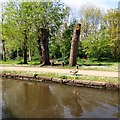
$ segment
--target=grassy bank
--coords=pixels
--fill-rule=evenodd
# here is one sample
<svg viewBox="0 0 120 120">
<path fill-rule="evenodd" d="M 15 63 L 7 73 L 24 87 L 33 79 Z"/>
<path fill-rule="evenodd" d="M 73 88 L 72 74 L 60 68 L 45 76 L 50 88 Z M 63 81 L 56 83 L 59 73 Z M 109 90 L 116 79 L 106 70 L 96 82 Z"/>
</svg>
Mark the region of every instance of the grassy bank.
<svg viewBox="0 0 120 120">
<path fill-rule="evenodd" d="M 91 61 L 87 61 L 81 60 L 82 61 L 78 61 L 79 68 L 82 70 L 94 70 L 109 71 L 113 71 L 117 72 L 118 70 L 118 64 L 120 63 L 114 62 L 103 62 L 93 61 L 95 62 Z M 26 64 L 22 64 L 22 61 L 10 60 L 9 60 L 5 62 L 4 61 L 0 61 L 0 64 L 3 65 L 11 65 L 26 66 L 36 66 L 40 65 L 39 61 L 36 60 L 36 61 L 27 62 L 29 63 L 25 65 Z M 63 67 L 61 67 L 61 62 L 60 61 L 56 61 L 55 64 L 55 66 L 51 66 L 51 67 L 66 68 L 64 69 L 69 68 L 71 69 L 76 67 L 72 67 L 68 65 L 66 65 Z"/>
<path fill-rule="evenodd" d="M 67 75 L 63 74 L 51 73 L 39 73 L 31 72 L 27 72 L 23 71 L 25 72 L 21 71 L 2 71 L 2 73 L 18 74 L 21 75 L 33 76 L 36 74 L 38 75 L 36 76 L 41 76 L 50 77 L 63 79 L 76 80 L 89 80 L 93 81 L 106 82 L 118 83 L 118 78 L 116 77 L 102 77 L 94 76 L 82 75 L 76 76 L 78 75 Z"/>
</svg>

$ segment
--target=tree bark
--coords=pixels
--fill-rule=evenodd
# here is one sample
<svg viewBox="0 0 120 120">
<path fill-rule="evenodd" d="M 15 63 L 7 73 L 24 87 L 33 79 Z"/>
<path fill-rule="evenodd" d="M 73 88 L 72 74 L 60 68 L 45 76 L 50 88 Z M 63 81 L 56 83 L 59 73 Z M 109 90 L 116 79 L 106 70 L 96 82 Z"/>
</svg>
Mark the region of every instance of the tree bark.
<svg viewBox="0 0 120 120">
<path fill-rule="evenodd" d="M 39 56 L 39 60 L 41 64 L 42 62 L 42 53 L 41 44 L 40 40 L 41 42 L 41 38 L 42 37 L 38 36 L 38 41 L 37 39 L 38 45 Z"/>
<path fill-rule="evenodd" d="M 40 59 L 40 63 L 42 63 L 41 67 L 43 65 L 50 65 L 49 54 L 48 42 L 49 40 L 48 41 L 49 35 L 49 30 L 48 30 L 44 28 L 39 28 L 38 31 L 38 41 L 37 39 L 39 53 Z"/>
<path fill-rule="evenodd" d="M 27 64 L 27 39 L 26 30 L 24 30 L 24 34 L 25 36 L 23 44 L 23 64 Z"/>
<path fill-rule="evenodd" d="M 17 48 L 17 58 L 19 58 L 19 53 Z"/>
<path fill-rule="evenodd" d="M 6 51 L 5 46 L 5 42 L 6 41 L 2 40 L 2 54 L 3 58 L 2 56 L 4 62 L 5 60 L 6 62 Z"/>
<path fill-rule="evenodd" d="M 69 65 L 74 66 L 76 65 L 76 62 L 78 51 L 79 37 L 80 36 L 81 24 L 77 24 L 74 28 L 73 33 L 71 44 L 70 57 L 69 61 Z"/>
<path fill-rule="evenodd" d="M 29 61 L 32 61 L 32 57 L 31 48 L 29 48 Z"/>
<path fill-rule="evenodd" d="M 49 34 L 49 30 L 42 28 L 41 27 L 41 32 L 42 38 L 40 42 L 41 43 L 42 57 L 42 64 L 45 65 L 50 65 L 49 54 L 48 42 Z"/>
</svg>

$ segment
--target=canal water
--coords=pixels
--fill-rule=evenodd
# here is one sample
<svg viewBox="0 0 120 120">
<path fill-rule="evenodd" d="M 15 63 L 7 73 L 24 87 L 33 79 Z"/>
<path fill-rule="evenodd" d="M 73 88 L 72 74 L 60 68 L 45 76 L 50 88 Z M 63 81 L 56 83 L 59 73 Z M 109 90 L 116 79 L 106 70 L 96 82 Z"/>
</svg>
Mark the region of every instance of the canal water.
<svg viewBox="0 0 120 120">
<path fill-rule="evenodd" d="M 51 83 L 29 82 L 16 80 L 9 80 L 6 79 L 2 80 L 2 118 L 118 118 L 118 105 L 119 107 L 118 100 L 118 91 L 103 90 L 99 89 L 86 88 L 71 86 L 64 85 L 52 83 Z"/>
</svg>

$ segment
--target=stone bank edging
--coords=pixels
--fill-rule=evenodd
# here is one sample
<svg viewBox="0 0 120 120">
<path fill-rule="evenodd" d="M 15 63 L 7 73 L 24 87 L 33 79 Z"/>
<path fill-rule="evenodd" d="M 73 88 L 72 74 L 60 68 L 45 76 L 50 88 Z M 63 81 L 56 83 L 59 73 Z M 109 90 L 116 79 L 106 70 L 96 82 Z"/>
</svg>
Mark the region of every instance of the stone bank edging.
<svg viewBox="0 0 120 120">
<path fill-rule="evenodd" d="M 7 74 L 0 74 L 0 77 L 11 79 L 22 80 L 34 81 L 39 82 L 48 82 L 61 83 L 69 85 L 71 85 L 85 87 L 96 88 L 107 89 L 116 90 L 120 90 L 120 84 L 107 82 L 102 82 L 87 80 L 73 80 L 63 79 L 50 77 L 34 76 L 28 76 L 16 74 L 5 73 Z"/>
</svg>

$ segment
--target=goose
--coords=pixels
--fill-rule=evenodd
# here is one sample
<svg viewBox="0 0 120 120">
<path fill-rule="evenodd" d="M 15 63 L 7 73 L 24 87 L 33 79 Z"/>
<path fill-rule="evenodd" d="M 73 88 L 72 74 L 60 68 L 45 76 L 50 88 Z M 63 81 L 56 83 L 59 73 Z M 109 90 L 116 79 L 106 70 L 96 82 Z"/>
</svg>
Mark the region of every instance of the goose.
<svg viewBox="0 0 120 120">
<path fill-rule="evenodd" d="M 69 72 L 72 73 L 73 75 L 77 75 L 75 74 L 78 73 L 79 69 L 78 71 L 78 66 L 76 66 L 76 70 L 73 70 Z"/>
<path fill-rule="evenodd" d="M 36 78 L 38 75 L 36 72 L 33 76 Z"/>
</svg>

